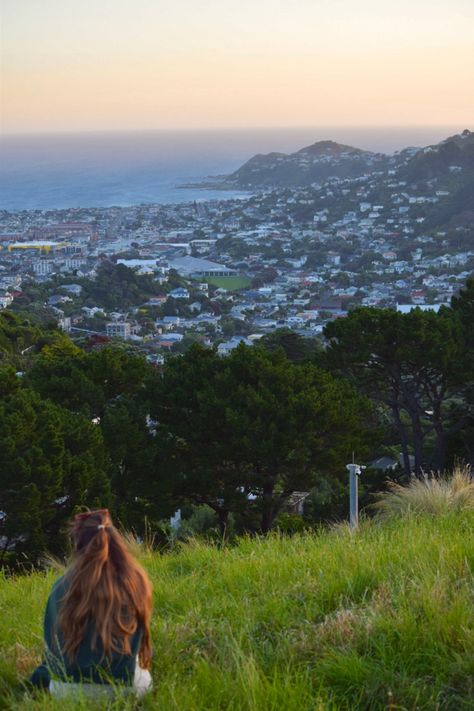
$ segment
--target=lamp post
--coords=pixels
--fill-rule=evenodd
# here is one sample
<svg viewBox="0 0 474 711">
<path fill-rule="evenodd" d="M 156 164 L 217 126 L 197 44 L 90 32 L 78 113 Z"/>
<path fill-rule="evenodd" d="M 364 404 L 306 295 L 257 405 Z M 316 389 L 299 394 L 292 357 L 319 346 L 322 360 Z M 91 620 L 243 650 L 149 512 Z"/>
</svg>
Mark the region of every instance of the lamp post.
<svg viewBox="0 0 474 711">
<path fill-rule="evenodd" d="M 350 526 L 354 531 L 358 526 L 358 478 L 365 466 L 360 465 L 353 463 L 346 465 L 346 468 L 349 472 L 349 483 L 350 505 Z"/>
</svg>

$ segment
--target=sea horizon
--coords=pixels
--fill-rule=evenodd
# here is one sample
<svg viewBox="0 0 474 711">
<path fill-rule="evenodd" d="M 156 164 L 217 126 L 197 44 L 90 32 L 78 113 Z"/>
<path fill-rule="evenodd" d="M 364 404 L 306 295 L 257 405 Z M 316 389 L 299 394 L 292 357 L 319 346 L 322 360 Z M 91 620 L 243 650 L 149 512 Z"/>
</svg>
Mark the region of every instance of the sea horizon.
<svg viewBox="0 0 474 711">
<path fill-rule="evenodd" d="M 179 187 L 184 184 L 198 182 L 208 177 L 229 174 L 257 153 L 281 152 L 290 153 L 320 140 L 332 140 L 375 152 L 391 153 L 409 146 L 426 146 L 463 130 L 465 126 L 318 126 L 312 127 L 232 129 L 169 129 L 40 133 L 11 133 L 0 136 L 0 209 L 15 211 L 30 209 L 45 210 L 76 208 L 124 207 L 145 203 L 167 204 L 242 197 L 247 193 Z"/>
</svg>

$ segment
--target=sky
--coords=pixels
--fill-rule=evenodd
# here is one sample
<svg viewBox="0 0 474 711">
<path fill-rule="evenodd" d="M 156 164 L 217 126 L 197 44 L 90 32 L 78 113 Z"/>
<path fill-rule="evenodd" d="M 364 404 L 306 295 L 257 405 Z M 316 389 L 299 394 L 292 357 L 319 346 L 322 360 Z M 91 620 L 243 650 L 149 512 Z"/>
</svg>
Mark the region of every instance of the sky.
<svg viewBox="0 0 474 711">
<path fill-rule="evenodd" d="M 474 130 L 474 0 L 0 0 L 0 129 L 3 133 L 108 130 L 244 128 L 298 126 L 351 126 L 456 125 Z"/>
</svg>

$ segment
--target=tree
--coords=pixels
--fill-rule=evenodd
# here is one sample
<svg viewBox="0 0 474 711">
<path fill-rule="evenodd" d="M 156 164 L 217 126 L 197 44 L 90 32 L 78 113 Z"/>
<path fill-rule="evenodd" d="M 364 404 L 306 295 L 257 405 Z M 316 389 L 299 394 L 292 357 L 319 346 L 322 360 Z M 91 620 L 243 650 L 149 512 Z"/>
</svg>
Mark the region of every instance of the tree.
<svg viewBox="0 0 474 711">
<path fill-rule="evenodd" d="M 64 341 L 43 348 L 32 369 L 27 373 L 26 382 L 44 397 L 52 400 L 57 404 L 73 411 L 87 413 L 91 418 L 100 417 L 104 414 L 107 403 L 124 396 L 135 394 L 141 390 L 149 367 L 145 359 L 141 356 L 129 352 L 118 346 L 110 346 L 86 353 L 76 346 L 64 336 Z"/>
<path fill-rule="evenodd" d="M 226 358 L 221 358 L 212 350 L 193 347 L 181 359 L 170 359 L 154 394 L 153 415 L 158 422 L 161 438 L 172 440 L 171 455 L 176 473 L 176 491 L 198 503 L 207 503 L 216 513 L 224 530 L 229 512 L 239 513 L 245 517 L 250 511 L 249 495 L 255 497 L 260 516 L 260 530 L 267 532 L 284 503 L 295 490 L 310 489 L 320 469 L 330 472 L 342 467 L 353 449 L 360 451 L 364 438 L 363 420 L 367 413 L 367 403 L 345 382 L 336 380 L 311 364 L 299 365 L 291 363 L 281 350 L 270 352 L 264 349 L 240 346 Z"/>
<path fill-rule="evenodd" d="M 292 330 L 287 328 L 277 329 L 271 333 L 266 335 L 260 340 L 260 344 L 269 350 L 274 350 L 281 347 L 290 361 L 295 362 L 310 361 L 321 348 L 320 342 L 313 338 L 306 338 Z"/>
<path fill-rule="evenodd" d="M 95 416 L 100 410 L 103 402 L 102 392 L 92 381 L 85 366 L 88 357 L 86 353 L 72 343 L 65 335 L 62 341 L 44 347 L 35 361 L 32 368 L 26 373 L 24 380 L 26 385 L 32 388 L 44 398 L 48 398 L 58 405 L 75 412 L 85 412 L 91 417 Z"/>
<path fill-rule="evenodd" d="M 37 343 L 41 336 L 41 332 L 39 328 L 31 323 L 29 318 L 14 314 L 10 311 L 4 310 L 0 314 L 0 359 L 4 361 L 9 361 L 12 357 L 21 353 L 21 351 Z"/>
<path fill-rule="evenodd" d="M 81 415 L 66 411 L 27 388 L 21 388 L 0 401 L 0 510 L 2 514 L 0 521 L 0 560 L 23 555 L 34 562 L 42 552 L 48 550 L 58 554 L 64 552 L 64 524 L 79 506 L 108 506 L 111 501 L 109 484 L 106 475 L 107 461 L 99 429 Z"/>
<path fill-rule="evenodd" d="M 467 280 L 465 287 L 457 296 L 453 297 L 451 304 L 452 311 L 459 320 L 464 347 L 461 367 L 464 381 L 464 425 L 457 434 L 458 442 L 467 452 L 468 461 L 474 466 L 474 278 Z M 455 452 L 459 450 L 455 448 Z"/>
<path fill-rule="evenodd" d="M 157 292 L 157 284 L 151 275 L 142 275 L 122 264 L 114 264 L 109 261 L 103 261 L 98 270 L 98 274 L 95 280 L 84 279 L 79 281 L 83 287 L 81 299 L 86 306 L 99 306 L 108 311 L 117 308 L 126 308 L 142 303 Z"/>
<path fill-rule="evenodd" d="M 331 323 L 325 328 L 324 334 L 329 341 L 325 361 L 332 370 L 352 379 L 367 395 L 389 408 L 399 436 L 406 471 L 410 472 L 409 448 L 412 444 L 415 460 L 415 472 L 419 473 L 424 465 L 441 471 L 445 466 L 447 436 L 463 426 L 464 416 L 459 404 L 464 378 L 461 366 L 464 347 L 459 322 L 450 310 L 443 310 L 437 313 L 415 309 L 404 315 L 388 309 L 359 308 L 349 313 L 348 317 Z M 425 448 L 427 436 L 435 439 L 430 457 Z"/>
<path fill-rule="evenodd" d="M 148 414 L 148 405 L 142 394 L 137 397 L 128 397 L 109 404 L 101 423 L 105 446 L 110 458 L 110 479 L 115 501 L 115 510 L 121 524 L 136 531 L 143 531 L 147 521 L 157 521 L 165 516 L 170 516 L 176 509 L 173 499 L 169 495 L 171 488 L 162 474 L 161 460 L 166 450 L 157 439 L 154 424 Z"/>
</svg>

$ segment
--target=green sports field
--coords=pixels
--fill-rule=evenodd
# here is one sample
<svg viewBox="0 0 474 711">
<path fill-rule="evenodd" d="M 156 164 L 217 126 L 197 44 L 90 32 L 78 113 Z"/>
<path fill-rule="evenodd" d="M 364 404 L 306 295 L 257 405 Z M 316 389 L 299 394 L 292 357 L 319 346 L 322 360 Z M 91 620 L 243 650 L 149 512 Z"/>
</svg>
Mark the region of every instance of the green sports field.
<svg viewBox="0 0 474 711">
<path fill-rule="evenodd" d="M 247 288 L 251 285 L 251 278 L 244 276 L 230 276 L 228 277 L 212 277 L 206 278 L 207 283 L 215 286 L 220 288 L 224 288 L 230 291 L 234 291 Z"/>
</svg>

